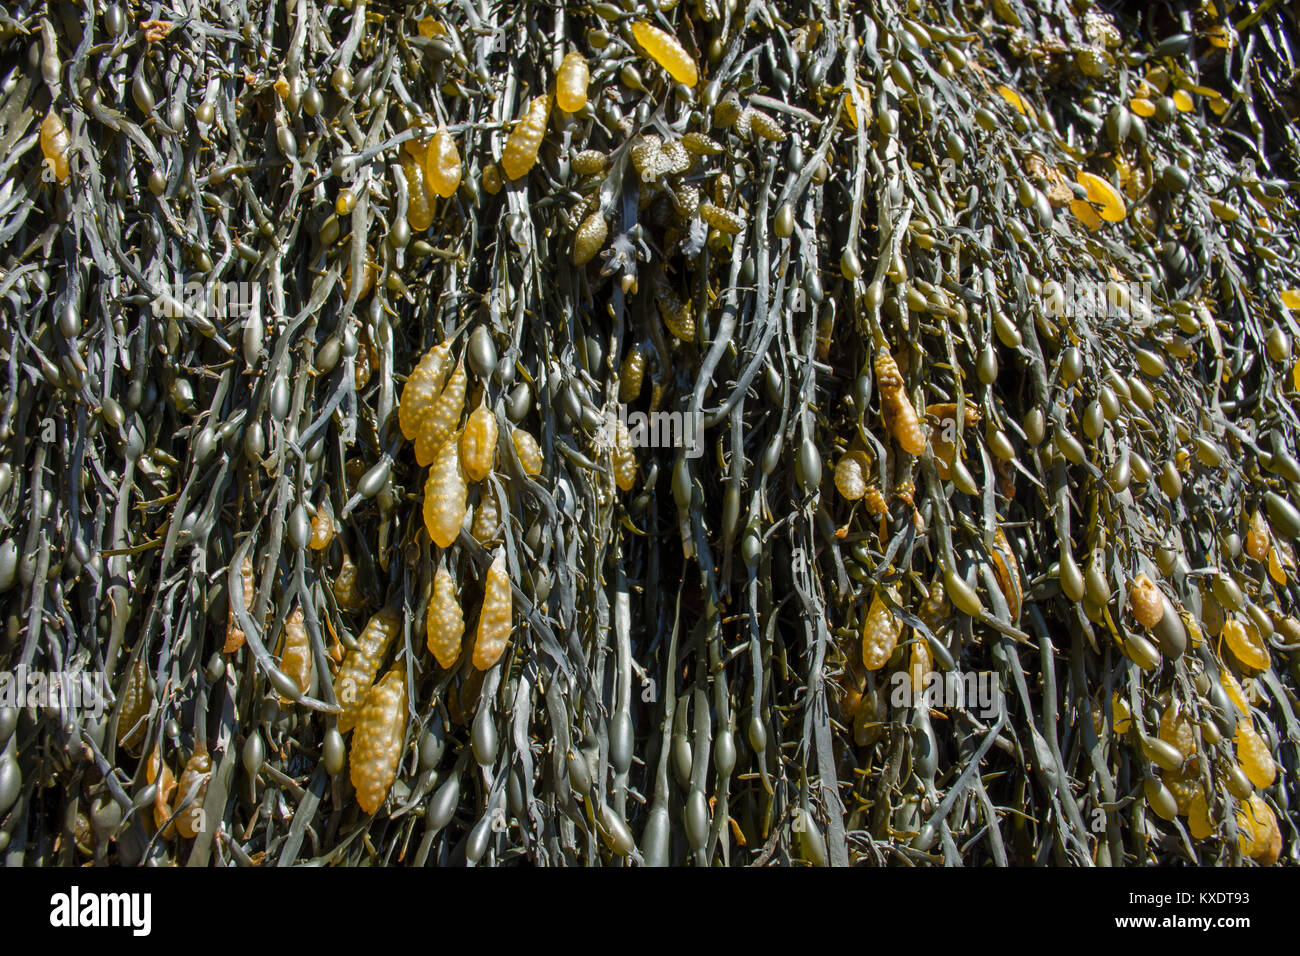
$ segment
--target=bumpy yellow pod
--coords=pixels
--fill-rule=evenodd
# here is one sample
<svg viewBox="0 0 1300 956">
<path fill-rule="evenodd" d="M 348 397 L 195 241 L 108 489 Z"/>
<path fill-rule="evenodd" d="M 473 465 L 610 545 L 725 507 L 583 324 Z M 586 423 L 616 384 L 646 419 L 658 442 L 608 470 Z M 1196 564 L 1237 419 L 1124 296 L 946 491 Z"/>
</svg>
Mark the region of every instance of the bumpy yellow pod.
<svg viewBox="0 0 1300 956">
<path fill-rule="evenodd" d="M 1185 709 L 1171 703 L 1165 709 L 1160 718 L 1158 730 L 1158 738 L 1176 748 L 1186 761 L 1197 753 L 1195 732 L 1193 722 Z"/>
<path fill-rule="evenodd" d="M 860 450 L 848 452 L 841 457 L 835 468 L 834 475 L 834 483 L 839 494 L 847 500 L 856 501 L 864 497 L 867 491 L 867 478 L 869 466 L 869 460 L 866 454 Z"/>
<path fill-rule="evenodd" d="M 463 408 L 467 385 L 463 361 L 458 363 L 425 420 L 423 429 L 415 441 L 415 453 L 417 461 L 421 466 L 430 464 L 438 450 L 457 428 Z"/>
<path fill-rule="evenodd" d="M 356 391 L 361 392 L 368 383 L 378 360 L 377 354 L 370 343 L 360 343 L 354 359 L 354 384 Z"/>
<path fill-rule="evenodd" d="M 466 513 L 468 489 L 461 466 L 458 440 L 453 437 L 445 441 L 435 456 L 426 481 L 423 514 L 426 528 L 434 544 L 441 548 L 450 547 L 457 537 Z"/>
<path fill-rule="evenodd" d="M 638 346 L 633 346 L 628 352 L 622 363 L 619 380 L 619 400 L 626 404 L 634 401 L 639 397 L 643 382 L 645 363 L 645 354 Z"/>
<path fill-rule="evenodd" d="M 684 173 L 688 171 L 691 165 L 693 155 L 680 140 L 674 139 L 664 142 L 660 150 L 657 165 L 659 175 Z"/>
<path fill-rule="evenodd" d="M 233 604 L 228 606 L 227 633 L 222 653 L 235 653 L 245 642 L 245 633 L 237 624 Z M 244 608 L 251 616 L 255 593 L 255 588 L 253 578 L 253 567 L 251 559 L 246 555 L 241 564 L 240 571 Z"/>
<path fill-rule="evenodd" d="M 1199 588 L 1201 595 L 1202 603 L 1201 622 L 1205 633 L 1212 637 L 1217 637 L 1221 634 L 1225 619 L 1225 612 L 1213 595 L 1209 584 L 1202 583 Z"/>
<path fill-rule="evenodd" d="M 863 662 L 867 670 L 874 671 L 882 669 L 893 653 L 903 629 L 903 625 L 877 592 L 873 597 L 862 628 L 862 644 Z M 896 599 L 895 592 L 889 591 L 890 596 Z"/>
<path fill-rule="evenodd" d="M 1023 115 L 1028 115 L 1028 107 L 1018 93 L 1014 90 L 1004 85 L 999 85 L 996 89 L 1006 102 L 1012 106 L 1016 111 Z"/>
<path fill-rule="evenodd" d="M 1257 508 L 1253 514 L 1250 520 L 1245 540 L 1245 550 L 1248 555 L 1255 560 L 1264 562 L 1269 556 L 1270 528 L 1268 523 L 1261 510 Z"/>
<path fill-rule="evenodd" d="M 720 155 L 723 151 L 721 144 L 699 132 L 688 132 L 682 138 L 681 143 L 686 150 L 695 155 L 702 155 L 707 156 Z"/>
<path fill-rule="evenodd" d="M 606 154 L 597 149 L 587 149 L 574 154 L 571 159 L 571 166 L 574 172 L 580 175 L 597 175 L 605 170 L 608 160 Z"/>
<path fill-rule="evenodd" d="M 759 110 L 748 107 L 737 121 L 737 126 L 747 125 L 750 132 L 762 139 L 777 142 L 785 140 L 787 135 L 780 125 L 774 118 Z"/>
<path fill-rule="evenodd" d="M 1300 643 L 1300 622 L 1293 616 L 1280 614 L 1276 612 L 1268 612 L 1274 628 L 1281 643 L 1292 646 Z"/>
<path fill-rule="evenodd" d="M 340 607 L 346 610 L 356 608 L 360 602 L 361 596 L 357 587 L 357 568 L 349 555 L 345 553 L 338 573 L 335 578 L 332 589 L 336 600 Z"/>
<path fill-rule="evenodd" d="M 566 113 L 574 113 L 580 110 L 586 105 L 589 80 L 589 71 L 585 58 L 577 51 L 566 54 L 562 62 L 556 78 L 556 105 Z"/>
<path fill-rule="evenodd" d="M 418 160 L 424 161 L 431 138 L 429 134 L 429 128 L 427 123 L 417 120 L 408 127 L 408 131 L 414 131 L 415 135 L 404 142 L 402 148 L 405 153 Z"/>
<path fill-rule="evenodd" d="M 371 251 L 368 247 L 363 265 L 361 278 L 357 290 L 357 301 L 365 299 L 373 290 L 377 275 L 377 271 L 371 257 Z M 343 286 L 344 299 L 352 297 L 353 279 L 350 257 L 345 271 Z"/>
<path fill-rule="evenodd" d="M 888 513 L 888 506 L 883 493 L 877 485 L 869 485 L 866 490 L 862 499 L 868 513 L 875 517 L 882 517 Z"/>
<path fill-rule="evenodd" d="M 1131 727 L 1132 719 L 1131 709 L 1128 701 L 1116 692 L 1112 696 L 1113 729 L 1116 734 L 1126 734 Z"/>
<path fill-rule="evenodd" d="M 1129 595 L 1129 605 L 1135 619 L 1144 627 L 1148 629 L 1154 628 L 1164 615 L 1164 602 L 1162 594 L 1148 576 L 1140 574 L 1135 580 Z"/>
<path fill-rule="evenodd" d="M 924 692 L 927 679 L 933 669 L 932 656 L 927 640 L 923 636 L 917 635 L 911 646 L 911 652 L 909 664 L 909 675 L 913 693 L 919 695 Z"/>
<path fill-rule="evenodd" d="M 355 646 L 345 657 L 334 680 L 334 693 L 342 709 L 337 721 L 339 733 L 347 733 L 356 723 L 386 652 L 399 630 L 402 621 L 395 612 L 385 609 L 372 617 L 356 640 Z"/>
<path fill-rule="evenodd" d="M 1080 170 L 1075 178 L 1085 189 L 1088 201 L 1098 207 L 1098 213 L 1101 219 L 1111 222 L 1118 222 L 1124 219 L 1127 211 L 1122 197 L 1109 182 L 1093 173 Z"/>
<path fill-rule="evenodd" d="M 1282 849 L 1282 836 L 1276 815 L 1264 800 L 1257 795 L 1253 795 L 1251 802 L 1254 815 L 1264 820 L 1264 832 L 1258 837 L 1255 851 L 1251 856 L 1262 865 L 1269 866 L 1277 862 L 1280 857 Z"/>
<path fill-rule="evenodd" d="M 403 436 L 412 442 L 425 431 L 425 423 L 442 391 L 451 367 L 451 343 L 443 343 L 434 347 L 422 357 L 408 377 L 403 387 L 398 409 L 400 426 Z"/>
<path fill-rule="evenodd" d="M 406 153 L 402 153 L 399 160 L 407 185 L 407 211 L 406 216 L 408 224 L 412 230 L 418 233 L 428 229 L 434 219 L 434 212 L 421 163 Z"/>
<path fill-rule="evenodd" d="M 500 167 L 495 164 L 489 164 L 482 169 L 481 178 L 481 184 L 484 192 L 490 195 L 496 195 L 501 189 L 503 185 L 502 173 Z"/>
<path fill-rule="evenodd" d="M 930 438 L 938 475 L 942 481 L 950 480 L 952 467 L 957 457 L 956 444 L 956 422 L 958 411 L 956 403 L 936 403 L 926 407 L 926 416 L 936 419 L 939 424 Z M 963 403 L 962 416 L 965 426 L 969 428 L 979 423 L 982 415 L 977 407 L 967 402 Z"/>
<path fill-rule="evenodd" d="M 1269 858 L 1269 863 L 1276 861 L 1276 856 L 1272 852 L 1274 840 L 1274 831 L 1277 831 L 1277 848 L 1280 853 L 1280 833 L 1275 814 L 1259 794 L 1252 794 L 1239 804 L 1236 812 L 1239 846 L 1243 855 L 1256 859 Z"/>
<path fill-rule="evenodd" d="M 680 298 L 672 290 L 664 288 L 656 297 L 656 303 L 665 325 L 671 334 L 683 342 L 694 342 L 696 326 L 691 303 Z"/>
<path fill-rule="evenodd" d="M 1070 202 L 1069 207 L 1072 213 L 1092 231 L 1102 228 L 1103 221 L 1091 205 L 1085 199 L 1075 199 Z"/>
<path fill-rule="evenodd" d="M 586 265 L 598 254 L 603 246 L 608 233 L 608 224 L 601 210 L 597 209 L 583 220 L 575 234 L 572 255 L 572 263 L 577 266 Z"/>
<path fill-rule="evenodd" d="M 1203 789 L 1199 772 L 1186 772 L 1178 774 L 1167 772 L 1163 777 L 1163 781 L 1175 798 L 1177 805 L 1177 815 L 1182 816 L 1188 816 L 1191 811 L 1193 802 L 1196 796 L 1202 793 Z"/>
<path fill-rule="evenodd" d="M 1230 671 L 1225 668 L 1220 668 L 1218 673 L 1220 683 L 1226 695 L 1242 715 L 1248 715 L 1250 711 L 1249 704 L 1240 685 Z"/>
<path fill-rule="evenodd" d="M 644 183 L 654 182 L 658 176 L 662 139 L 657 134 L 649 133 L 638 137 L 630 149 L 629 154 L 634 168 Z"/>
<path fill-rule="evenodd" d="M 332 515 L 327 507 L 321 506 L 317 510 L 312 520 L 309 547 L 313 550 L 319 551 L 327 548 L 334 535 L 334 523 Z"/>
<path fill-rule="evenodd" d="M 636 42 L 642 47 L 646 54 L 669 73 L 675 81 L 693 88 L 698 81 L 698 69 L 693 59 L 676 37 L 644 21 L 637 21 L 632 24 L 631 29 Z"/>
<path fill-rule="evenodd" d="M 211 775 L 212 762 L 205 745 L 201 741 L 186 765 L 175 790 L 175 806 L 177 811 L 174 822 L 175 829 L 183 838 L 192 839 L 201 831 L 206 818 L 203 807 Z"/>
<path fill-rule="evenodd" d="M 1187 815 L 1189 834 L 1198 841 L 1206 839 L 1212 834 L 1214 829 L 1209 817 L 1208 802 L 1203 791 L 1198 791 L 1191 799 Z"/>
<path fill-rule="evenodd" d="M 46 114 L 41 124 L 39 137 L 41 148 L 48 168 L 59 185 L 66 185 L 69 180 L 69 163 L 68 152 L 70 145 L 70 134 L 65 124 L 59 115 L 52 110 Z"/>
<path fill-rule="evenodd" d="M 407 722 L 406 678 L 404 669 L 399 665 L 388 672 L 380 683 L 371 688 L 357 717 L 349 761 L 351 780 L 356 791 L 357 802 L 367 815 L 376 812 L 385 800 L 396 778 Z"/>
<path fill-rule="evenodd" d="M 1018 621 L 1023 600 L 1023 587 L 1020 576 L 1018 563 L 1002 528 L 998 528 L 995 533 L 995 542 L 990 554 L 992 559 L 994 575 L 1007 603 L 1011 621 Z"/>
<path fill-rule="evenodd" d="M 525 114 L 507 139 L 500 162 L 500 166 L 506 177 L 513 181 L 525 176 L 537 161 L 538 153 L 548 122 L 551 102 L 548 94 L 532 99 Z"/>
<path fill-rule="evenodd" d="M 624 422 L 618 421 L 616 425 L 615 445 L 611 456 L 616 486 L 623 491 L 631 490 L 635 482 L 637 464 L 635 452 L 632 446 L 628 430 Z"/>
<path fill-rule="evenodd" d="M 427 646 L 443 669 L 450 669 L 459 658 L 465 626 L 461 607 L 454 580 L 446 567 L 440 566 L 435 573 L 433 591 L 427 611 Z"/>
<path fill-rule="evenodd" d="M 529 432 L 517 427 L 512 432 L 512 441 L 524 472 L 526 475 L 534 477 L 541 474 L 543 465 L 543 457 L 542 452 L 535 438 Z"/>
<path fill-rule="evenodd" d="M 495 558 L 487 573 L 484 599 L 479 621 L 472 658 L 473 666 L 479 670 L 487 670 L 497 662 L 504 652 L 510 639 L 512 627 L 512 595 L 510 581 L 506 569 L 504 552 L 499 552 Z"/>
<path fill-rule="evenodd" d="M 1267 818 L 1255 805 L 1255 801 L 1259 799 L 1254 793 L 1238 804 L 1235 814 L 1238 831 L 1238 845 L 1243 856 L 1252 857 L 1262 848 L 1261 837 L 1265 834 L 1267 826 Z"/>
<path fill-rule="evenodd" d="M 122 693 L 122 706 L 118 719 L 116 734 L 118 744 L 131 751 L 144 735 L 146 729 L 143 719 L 149 711 L 152 698 L 152 688 L 145 659 L 137 656 L 130 672 L 125 688 Z"/>
<path fill-rule="evenodd" d="M 1132 112 L 1141 117 L 1145 118 L 1149 118 L 1155 114 L 1156 108 L 1154 103 L 1151 99 L 1144 97 L 1135 97 L 1130 100 L 1129 107 Z"/>
<path fill-rule="evenodd" d="M 904 386 L 904 382 L 896 362 L 886 346 L 879 349 L 875 362 L 875 369 L 882 402 L 882 414 L 886 428 L 904 451 L 915 456 L 922 455 L 926 446 L 926 435 Z"/>
<path fill-rule="evenodd" d="M 1242 665 L 1253 670 L 1266 670 L 1271 662 L 1267 646 L 1257 629 L 1234 617 L 1225 621 L 1222 630 L 1222 636 L 1237 659 Z"/>
<path fill-rule="evenodd" d="M 744 217 L 738 213 L 729 211 L 712 203 L 705 202 L 701 204 L 698 211 L 700 218 L 706 223 L 720 232 L 732 235 L 739 234 L 744 226 Z"/>
<path fill-rule="evenodd" d="M 1265 789 L 1274 783 L 1277 773 L 1276 764 L 1266 742 L 1254 728 L 1249 719 L 1240 719 L 1238 723 L 1234 739 L 1238 762 L 1242 770 L 1253 785 L 1260 789 Z"/>
<path fill-rule="evenodd" d="M 928 593 L 918 609 L 918 616 L 929 626 L 932 631 L 937 631 L 944 620 L 951 611 L 951 606 L 941 577 L 936 577 L 928 583 Z"/>
<path fill-rule="evenodd" d="M 312 658 L 309 637 L 305 626 L 303 610 L 299 606 L 291 612 L 284 624 L 283 639 L 279 665 L 281 670 L 293 680 L 304 694 L 310 689 L 312 675 Z M 293 703 L 282 695 L 279 700 L 285 705 Z"/>
<path fill-rule="evenodd" d="M 486 405 L 482 404 L 471 413 L 461 435 L 460 444 L 461 461 L 465 474 L 470 481 L 478 482 L 486 478 L 492 470 L 495 458 L 498 433 L 498 427 L 496 417 Z"/>
<path fill-rule="evenodd" d="M 1279 550 L 1275 545 L 1268 548 L 1267 562 L 1268 574 L 1273 581 L 1279 585 L 1285 585 L 1287 582 L 1287 575 Z"/>
<path fill-rule="evenodd" d="M 176 787 L 176 779 L 167 763 L 161 758 L 161 742 L 151 752 L 147 766 L 146 779 L 149 784 L 155 785 L 156 789 L 153 808 L 153 821 L 156 829 L 162 829 L 164 824 L 171 815 L 171 797 Z M 163 837 L 170 840 L 176 835 L 174 823 L 163 830 Z"/>
<path fill-rule="evenodd" d="M 496 493 L 486 484 L 483 488 L 471 522 L 471 535 L 482 544 L 492 543 L 497 537 L 501 527 L 501 514 L 500 507 Z"/>
<path fill-rule="evenodd" d="M 454 195 L 462 179 L 463 171 L 462 162 L 453 138 L 444 125 L 439 127 L 429 144 L 424 160 L 425 181 L 432 193 L 444 198 L 448 198 Z"/>
<path fill-rule="evenodd" d="M 950 431 L 945 422 L 941 422 L 939 428 L 932 435 L 930 442 L 938 476 L 941 481 L 948 481 L 952 479 L 952 470 L 957 459 L 955 432 Z"/>
</svg>

